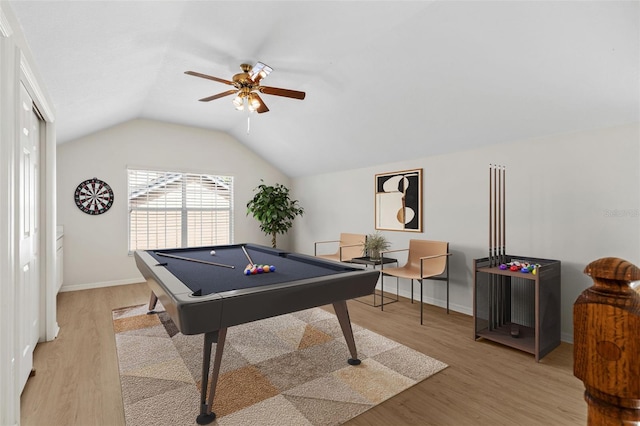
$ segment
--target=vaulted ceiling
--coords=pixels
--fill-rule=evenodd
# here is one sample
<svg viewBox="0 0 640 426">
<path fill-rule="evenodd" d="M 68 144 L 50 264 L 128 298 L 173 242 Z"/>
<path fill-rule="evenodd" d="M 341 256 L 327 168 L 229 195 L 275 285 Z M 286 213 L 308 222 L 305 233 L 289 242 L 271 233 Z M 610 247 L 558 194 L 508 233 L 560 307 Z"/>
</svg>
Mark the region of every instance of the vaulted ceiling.
<svg viewBox="0 0 640 426">
<path fill-rule="evenodd" d="M 640 10 L 638 1 L 280 1 L 8 1 L 18 19 L 55 107 L 59 144 L 138 117 L 225 131 L 292 177 L 368 166 L 555 134 L 598 128 L 639 121 L 640 109 Z M 275 69 L 262 84 L 307 92 L 303 101 L 262 94 L 270 112 L 262 114 L 235 111 L 229 96 L 206 103 L 197 100 L 230 89 L 228 85 L 183 74 L 187 69 L 228 79 L 240 71 L 239 64 L 262 61 Z"/>
</svg>

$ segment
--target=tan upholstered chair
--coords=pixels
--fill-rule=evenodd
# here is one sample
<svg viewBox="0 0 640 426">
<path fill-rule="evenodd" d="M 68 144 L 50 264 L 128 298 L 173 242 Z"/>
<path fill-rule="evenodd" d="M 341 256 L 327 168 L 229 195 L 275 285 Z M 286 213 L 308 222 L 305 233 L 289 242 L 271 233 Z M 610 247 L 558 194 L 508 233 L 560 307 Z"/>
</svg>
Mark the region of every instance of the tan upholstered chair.
<svg viewBox="0 0 640 426">
<path fill-rule="evenodd" d="M 340 240 L 319 241 L 314 243 L 314 255 L 323 258 L 343 262 L 348 262 L 354 258 L 363 256 L 365 240 L 366 240 L 366 235 L 362 234 L 340 233 Z M 338 243 L 338 248 L 337 252 L 330 254 L 318 254 L 318 244 Z"/>
<path fill-rule="evenodd" d="M 382 266 L 382 281 L 387 276 L 392 276 L 411 280 L 411 300 L 413 304 L 413 280 L 418 280 L 420 283 L 420 322 L 423 323 L 423 280 L 426 279 L 446 281 L 447 291 L 447 313 L 449 313 L 449 276 L 448 259 L 451 254 L 448 250 L 448 242 L 411 239 L 409 243 L 409 248 L 405 249 L 391 250 L 382 252 L 383 256 L 388 253 L 404 251 L 408 251 L 408 255 L 407 262 L 404 266 L 391 268 L 384 268 L 384 263 Z"/>
</svg>

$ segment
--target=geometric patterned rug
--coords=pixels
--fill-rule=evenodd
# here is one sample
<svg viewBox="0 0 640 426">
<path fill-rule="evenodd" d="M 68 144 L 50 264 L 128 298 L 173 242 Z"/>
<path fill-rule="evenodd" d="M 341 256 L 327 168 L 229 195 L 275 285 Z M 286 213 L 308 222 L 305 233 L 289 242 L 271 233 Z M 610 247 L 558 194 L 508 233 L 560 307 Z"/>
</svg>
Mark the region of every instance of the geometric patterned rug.
<svg viewBox="0 0 640 426">
<path fill-rule="evenodd" d="M 339 425 L 447 367 L 444 363 L 352 323 L 360 365 L 352 366 L 346 363 L 349 353 L 336 316 L 319 307 L 228 328 L 213 410 L 217 416 L 213 425 L 259 425 L 263 426 L 304 425 Z M 126 422 L 127 426 L 164 425 L 193 425 L 198 414 L 203 340 L 203 335 L 187 336 L 181 334 L 159 303 L 155 314 L 147 315 L 147 305 L 117 309 L 112 312 Z"/>
</svg>

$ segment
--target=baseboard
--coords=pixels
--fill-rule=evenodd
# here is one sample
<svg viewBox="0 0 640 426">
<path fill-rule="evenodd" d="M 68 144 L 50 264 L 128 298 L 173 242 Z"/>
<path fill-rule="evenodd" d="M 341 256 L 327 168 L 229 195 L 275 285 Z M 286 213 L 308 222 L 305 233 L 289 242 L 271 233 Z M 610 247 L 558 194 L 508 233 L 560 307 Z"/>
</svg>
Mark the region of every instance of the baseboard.
<svg viewBox="0 0 640 426">
<path fill-rule="evenodd" d="M 64 285 L 60 288 L 60 292 L 66 292 L 83 290 L 124 285 L 141 283 L 145 282 L 144 278 L 140 277 L 139 278 L 135 278 L 119 280 L 101 282 L 91 283 L 72 285 Z"/>
<path fill-rule="evenodd" d="M 141 283 L 146 281 L 142 277 L 138 278 L 127 279 L 102 282 L 63 286 L 60 288 L 60 292 L 66 292 L 92 289 L 115 286 Z M 473 316 L 473 311 L 470 307 L 456 304 L 450 303 L 449 310 L 461 313 L 466 315 Z M 428 297 L 424 299 L 425 303 L 441 307 L 446 309 L 446 300 L 435 299 Z M 573 333 L 561 333 L 561 341 L 573 344 Z M 400 289 L 399 295 L 408 299 L 410 299 L 411 295 L 410 291 Z M 414 300 L 419 300 L 419 294 L 414 296 Z"/>
<path fill-rule="evenodd" d="M 561 335 L 561 341 L 564 342 L 568 343 L 573 344 L 574 340 L 573 340 L 574 338 L 573 333 L 568 333 L 562 332 Z"/>
<path fill-rule="evenodd" d="M 473 310 L 466 306 L 461 305 L 453 303 L 452 304 L 450 300 L 449 305 L 450 311 L 454 311 L 460 313 L 471 316 L 473 316 Z M 447 304 L 446 300 L 437 299 L 429 297 L 424 297 L 423 300 L 424 303 L 440 307 L 446 310 Z M 411 299 L 411 292 L 400 289 L 399 295 L 408 299 Z M 420 297 L 419 293 L 415 294 L 414 292 L 414 301 L 419 301 Z"/>
<path fill-rule="evenodd" d="M 473 311 L 470 307 L 449 302 L 449 307 L 450 311 L 454 311 L 460 313 L 471 316 L 473 316 Z M 430 297 L 426 297 L 423 299 L 424 303 L 440 307 L 446 309 L 446 300 L 436 299 Z M 404 289 L 400 288 L 398 292 L 399 296 L 404 298 L 411 299 L 411 293 L 408 289 Z M 419 293 L 414 293 L 414 301 L 419 301 L 420 297 Z M 395 290 L 395 286 L 393 286 L 392 290 L 386 290 L 385 293 L 391 293 L 393 294 Z M 380 286 L 379 282 L 375 289 L 380 290 Z"/>
<path fill-rule="evenodd" d="M 455 304 L 450 303 L 449 309 L 453 311 L 471 316 L 473 316 L 473 309 L 467 306 Z M 436 306 L 446 309 L 446 300 L 436 299 L 428 297 L 424 297 L 424 303 L 430 304 Z M 573 344 L 573 333 L 562 332 L 560 338 L 561 341 L 566 343 Z M 399 289 L 399 296 L 404 298 L 411 299 L 411 292 L 407 290 Z M 414 301 L 419 300 L 419 293 L 414 295 Z M 380 286 L 375 287 L 379 290 Z M 389 292 L 393 294 L 393 291 Z"/>
</svg>

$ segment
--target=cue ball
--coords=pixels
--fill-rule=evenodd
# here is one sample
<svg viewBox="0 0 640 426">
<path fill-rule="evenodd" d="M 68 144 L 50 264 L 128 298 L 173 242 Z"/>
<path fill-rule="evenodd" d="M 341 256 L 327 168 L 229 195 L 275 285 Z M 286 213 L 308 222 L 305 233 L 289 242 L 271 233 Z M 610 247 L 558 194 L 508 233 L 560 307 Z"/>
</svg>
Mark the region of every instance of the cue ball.
<svg viewBox="0 0 640 426">
<path fill-rule="evenodd" d="M 216 255 L 215 250 L 211 250 L 210 253 L 211 255 L 215 255 L 215 253 Z"/>
</svg>

